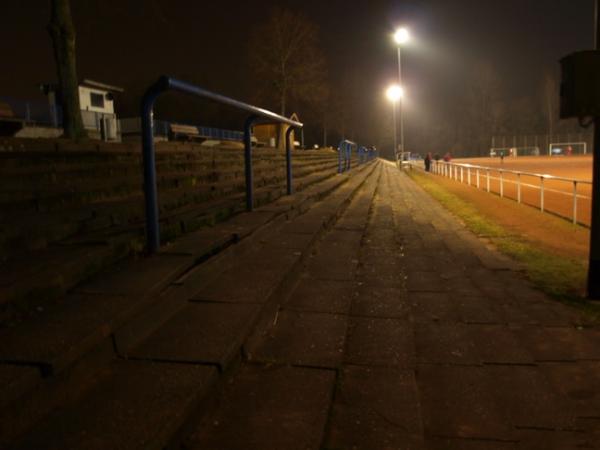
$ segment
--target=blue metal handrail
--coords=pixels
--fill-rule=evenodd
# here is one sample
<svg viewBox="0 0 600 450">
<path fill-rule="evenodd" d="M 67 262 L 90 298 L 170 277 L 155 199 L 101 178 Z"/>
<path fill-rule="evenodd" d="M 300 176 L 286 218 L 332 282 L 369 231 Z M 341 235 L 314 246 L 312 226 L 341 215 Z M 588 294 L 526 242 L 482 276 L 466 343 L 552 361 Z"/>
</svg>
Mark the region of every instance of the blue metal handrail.
<svg viewBox="0 0 600 450">
<path fill-rule="evenodd" d="M 359 146 L 358 149 L 358 164 L 360 164 L 368 161 L 369 159 L 369 150 L 363 146 Z"/>
<path fill-rule="evenodd" d="M 369 149 L 367 149 L 367 161 L 377 158 L 378 153 L 377 149 L 373 148 Z"/>
<path fill-rule="evenodd" d="M 352 148 L 357 146 L 357 144 L 349 140 L 342 140 L 338 147 L 338 173 L 342 173 L 351 169 L 351 156 Z"/>
<path fill-rule="evenodd" d="M 282 123 L 290 126 L 286 133 L 287 194 L 292 194 L 291 146 L 289 136 L 294 128 L 302 129 L 303 124 L 272 112 L 204 89 L 183 81 L 162 75 L 145 93 L 141 103 L 142 135 L 142 145 L 144 169 L 144 187 L 146 218 L 146 227 L 147 249 L 150 254 L 156 253 L 160 246 L 159 214 L 157 192 L 155 153 L 153 137 L 153 109 L 156 99 L 166 91 L 173 90 L 208 99 L 246 112 L 251 115 L 245 120 L 244 131 L 246 194 L 246 206 L 248 211 L 252 211 L 254 203 L 251 139 L 252 126 L 257 123 Z"/>
</svg>

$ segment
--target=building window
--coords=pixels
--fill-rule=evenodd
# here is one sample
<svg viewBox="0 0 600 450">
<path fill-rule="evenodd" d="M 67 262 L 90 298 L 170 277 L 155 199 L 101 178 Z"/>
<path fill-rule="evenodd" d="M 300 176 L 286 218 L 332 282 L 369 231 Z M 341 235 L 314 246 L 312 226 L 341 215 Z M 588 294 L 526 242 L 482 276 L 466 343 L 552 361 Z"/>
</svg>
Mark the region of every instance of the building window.
<svg viewBox="0 0 600 450">
<path fill-rule="evenodd" d="M 99 108 L 104 108 L 104 95 L 102 94 L 94 93 L 90 93 L 90 98 L 91 106 Z"/>
</svg>

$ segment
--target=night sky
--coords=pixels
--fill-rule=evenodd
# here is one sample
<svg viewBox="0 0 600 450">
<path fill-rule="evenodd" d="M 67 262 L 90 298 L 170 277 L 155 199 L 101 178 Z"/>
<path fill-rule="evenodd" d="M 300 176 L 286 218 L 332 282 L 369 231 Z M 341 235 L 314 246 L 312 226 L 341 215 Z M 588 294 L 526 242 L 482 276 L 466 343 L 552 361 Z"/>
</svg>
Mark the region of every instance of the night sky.
<svg viewBox="0 0 600 450">
<path fill-rule="evenodd" d="M 329 78 L 334 86 L 344 84 L 352 86 L 352 114 L 357 118 L 351 136 L 366 143 L 377 141 L 381 128 L 373 125 L 385 120 L 391 108 L 383 96 L 384 88 L 397 77 L 396 49 L 391 39 L 394 28 L 402 23 L 411 29 L 413 41 L 403 52 L 403 72 L 407 95 L 405 110 L 407 145 L 427 147 L 427 130 L 452 112 L 452 105 L 459 102 L 477 64 L 483 62 L 491 63 L 502 81 L 504 96 L 513 99 L 532 96 L 538 91 L 544 71 L 558 71 L 558 59 L 573 51 L 592 48 L 594 0 L 506 0 L 314 1 L 216 1 L 158 0 L 152 1 L 78 0 L 72 2 L 77 38 L 79 76 L 124 87 L 127 91 L 118 100 L 118 112 L 123 116 L 136 115 L 140 92 L 161 74 L 169 74 L 244 100 L 253 100 L 252 86 L 245 73 L 248 36 L 253 26 L 263 21 L 273 5 L 285 6 L 303 13 L 319 25 L 321 42 L 328 64 Z M 49 2 L 45 0 L 3 1 L 0 19 L 0 53 L 3 59 L 0 74 L 0 96 L 40 99 L 36 84 L 56 80 L 51 44 L 46 28 L 49 17 Z M 180 95 L 166 99 L 157 106 L 156 116 L 234 129 L 240 118 L 196 100 L 184 99 Z M 317 141 L 320 127 L 308 117 L 301 117 L 308 125 L 308 140 Z"/>
</svg>

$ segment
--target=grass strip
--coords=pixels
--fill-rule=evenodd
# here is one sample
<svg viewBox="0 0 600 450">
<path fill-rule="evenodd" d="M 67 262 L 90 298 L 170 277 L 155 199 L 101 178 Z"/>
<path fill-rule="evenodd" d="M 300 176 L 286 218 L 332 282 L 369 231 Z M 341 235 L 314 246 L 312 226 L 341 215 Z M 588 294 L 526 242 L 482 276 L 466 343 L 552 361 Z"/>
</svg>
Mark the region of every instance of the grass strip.
<svg viewBox="0 0 600 450">
<path fill-rule="evenodd" d="M 521 264 L 527 276 L 535 286 L 553 298 L 582 310 L 592 319 L 596 322 L 600 322 L 600 306 L 585 300 L 583 294 L 587 273 L 587 267 L 580 261 L 556 255 L 550 251 L 535 245 L 522 237 L 509 232 L 503 227 L 482 214 L 475 206 L 456 195 L 449 192 L 429 177 L 416 171 L 409 171 L 408 175 L 429 194 L 453 214 L 463 221 L 467 228 L 479 236 L 489 239 L 498 250 Z"/>
</svg>

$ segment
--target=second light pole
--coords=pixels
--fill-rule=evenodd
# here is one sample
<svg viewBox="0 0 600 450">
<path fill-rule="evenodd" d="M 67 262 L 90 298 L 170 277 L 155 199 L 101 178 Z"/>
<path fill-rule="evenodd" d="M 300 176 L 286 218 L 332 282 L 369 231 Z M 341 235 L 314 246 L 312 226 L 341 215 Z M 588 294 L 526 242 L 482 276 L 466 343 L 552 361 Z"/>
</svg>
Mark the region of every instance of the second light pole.
<svg viewBox="0 0 600 450">
<path fill-rule="evenodd" d="M 403 86 L 402 79 L 402 74 L 401 51 L 402 46 L 406 44 L 410 39 L 410 35 L 408 29 L 404 27 L 401 27 L 396 30 L 394 34 L 394 40 L 397 45 L 398 71 L 398 83 L 401 88 Z M 400 135 L 400 145 L 401 159 L 405 150 L 404 143 L 404 131 L 403 110 L 403 106 L 401 101 L 399 107 Z M 398 152 L 397 147 L 394 152 Z"/>
<path fill-rule="evenodd" d="M 401 154 L 399 159 L 397 140 L 397 118 L 396 116 L 397 104 L 401 104 L 404 93 L 402 87 L 394 84 L 388 87 L 386 91 L 386 95 L 388 99 L 392 104 L 393 108 L 393 130 L 394 152 L 394 157 L 398 166 L 401 167 L 402 156 Z"/>
</svg>

